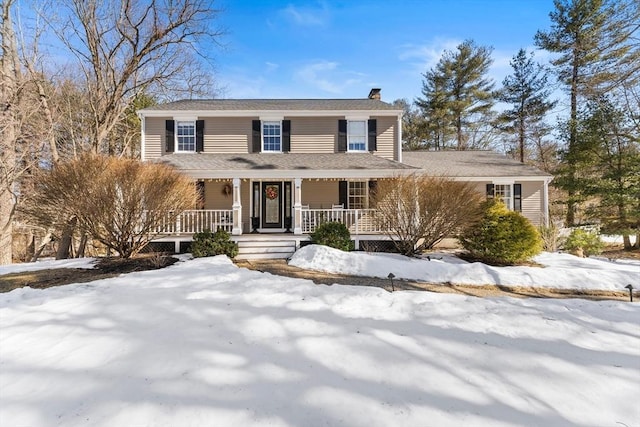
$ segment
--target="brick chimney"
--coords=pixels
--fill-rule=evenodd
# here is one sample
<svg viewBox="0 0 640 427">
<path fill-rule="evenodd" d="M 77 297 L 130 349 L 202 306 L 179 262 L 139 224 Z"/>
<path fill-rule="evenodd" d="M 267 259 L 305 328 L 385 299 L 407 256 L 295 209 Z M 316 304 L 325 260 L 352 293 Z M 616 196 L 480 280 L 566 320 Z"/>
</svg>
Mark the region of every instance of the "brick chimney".
<svg viewBox="0 0 640 427">
<path fill-rule="evenodd" d="M 381 100 L 381 89 L 379 88 L 372 88 L 369 93 L 368 98 L 371 99 L 377 100 Z"/>
</svg>

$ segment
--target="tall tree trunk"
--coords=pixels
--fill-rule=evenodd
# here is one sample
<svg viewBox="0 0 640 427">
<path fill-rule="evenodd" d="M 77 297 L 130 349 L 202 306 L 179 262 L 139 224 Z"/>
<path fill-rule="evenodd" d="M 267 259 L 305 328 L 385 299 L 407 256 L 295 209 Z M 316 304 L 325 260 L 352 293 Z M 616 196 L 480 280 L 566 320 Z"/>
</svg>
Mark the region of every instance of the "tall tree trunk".
<svg viewBox="0 0 640 427">
<path fill-rule="evenodd" d="M 12 0 L 4 0 L 1 5 L 2 9 L 2 23 L 0 29 L 0 34 L 2 38 L 2 55 L 0 59 L 1 108 L 0 119 L 0 164 L 0 265 L 10 264 L 12 260 L 12 236 L 13 230 L 12 223 L 15 211 L 16 199 L 14 192 L 16 157 L 16 145 L 17 131 L 16 108 L 19 68 L 16 40 L 11 19 L 11 10 Z"/>
<path fill-rule="evenodd" d="M 566 221 L 566 225 L 571 228 L 575 223 L 576 203 L 575 199 L 576 195 L 575 184 L 576 178 L 575 174 L 577 149 L 577 96 L 578 90 L 579 62 L 577 49 L 573 50 L 573 60 L 570 92 L 570 119 L 569 123 L 570 129 L 568 152 L 568 182 L 569 180 Z"/>
<path fill-rule="evenodd" d="M 74 217 L 68 221 L 64 229 L 58 245 L 58 250 L 56 255 L 56 259 L 68 259 L 72 252 L 73 234 L 78 220 Z"/>
</svg>

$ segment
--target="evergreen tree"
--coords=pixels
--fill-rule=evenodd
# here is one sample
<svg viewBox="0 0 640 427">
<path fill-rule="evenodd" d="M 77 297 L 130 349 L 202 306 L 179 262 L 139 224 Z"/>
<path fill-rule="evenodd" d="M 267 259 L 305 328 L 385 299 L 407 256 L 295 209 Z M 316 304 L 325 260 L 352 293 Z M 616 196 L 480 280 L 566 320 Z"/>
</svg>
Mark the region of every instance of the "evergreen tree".
<svg viewBox="0 0 640 427">
<path fill-rule="evenodd" d="M 477 46 L 472 40 L 468 40 L 457 46 L 456 51 L 445 51 L 437 65 L 424 74 L 423 87 L 422 91 L 423 97 L 416 100 L 416 104 L 421 108 L 427 120 L 432 126 L 431 130 L 436 147 L 444 147 L 452 130 L 455 132 L 456 149 L 464 149 L 468 147 L 468 136 L 465 131 L 468 125 L 474 122 L 473 117 L 488 113 L 494 104 L 493 91 L 494 82 L 486 76 L 492 61 L 491 57 L 492 47 Z"/>
<path fill-rule="evenodd" d="M 606 233 L 622 234 L 625 249 L 632 249 L 630 234 L 640 235 L 640 136 L 626 112 L 614 105 L 607 96 L 589 102 L 580 116 L 580 124 L 577 137 L 583 142 L 583 147 L 580 165 L 582 188 L 585 195 L 593 197 L 597 202 L 593 209 L 594 216 L 601 221 Z M 636 238 L 635 248 L 640 248 L 640 241 Z"/>
<path fill-rule="evenodd" d="M 568 87 L 570 98 L 570 115 L 568 123 L 568 136 L 563 179 L 558 181 L 567 192 L 567 225 L 574 225 L 579 182 L 576 178 L 576 167 L 575 163 L 580 156 L 577 136 L 579 101 L 584 100 L 586 96 L 596 96 L 606 90 L 612 90 L 616 85 L 637 77 L 640 56 L 637 45 L 633 46 L 633 34 L 637 33 L 640 20 L 640 8 L 636 0 L 554 0 L 555 10 L 549 14 L 553 25 L 549 31 L 538 31 L 535 37 L 536 45 L 543 49 L 560 55 L 550 63 L 555 66 L 559 80 Z"/>
<path fill-rule="evenodd" d="M 555 102 L 549 100 L 550 90 L 548 84 L 548 76 L 541 66 L 533 61 L 533 54 L 528 55 L 525 49 L 521 49 L 510 63 L 513 69 L 513 73 L 505 78 L 502 83 L 502 88 L 498 93 L 498 100 L 511 104 L 511 108 L 503 112 L 500 117 L 500 121 L 506 124 L 503 128 L 506 132 L 517 135 L 520 162 L 525 163 L 526 141 L 529 137 L 540 137 L 537 133 L 541 129 L 540 125 L 549 111 L 555 106 Z"/>
</svg>

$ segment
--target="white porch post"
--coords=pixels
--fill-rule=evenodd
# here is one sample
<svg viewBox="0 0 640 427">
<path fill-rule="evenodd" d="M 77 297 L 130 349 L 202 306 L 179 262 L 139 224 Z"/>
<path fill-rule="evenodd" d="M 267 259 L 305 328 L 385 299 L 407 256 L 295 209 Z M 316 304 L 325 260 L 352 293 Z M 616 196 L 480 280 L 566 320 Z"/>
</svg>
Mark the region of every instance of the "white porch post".
<svg viewBox="0 0 640 427">
<path fill-rule="evenodd" d="M 294 228 L 293 232 L 298 235 L 302 234 L 302 223 L 301 186 L 302 178 L 295 178 L 294 181 Z"/>
<path fill-rule="evenodd" d="M 239 178 L 233 178 L 233 203 L 232 207 L 233 211 L 233 222 L 232 235 L 242 235 L 242 216 L 241 193 L 241 187 Z"/>
</svg>

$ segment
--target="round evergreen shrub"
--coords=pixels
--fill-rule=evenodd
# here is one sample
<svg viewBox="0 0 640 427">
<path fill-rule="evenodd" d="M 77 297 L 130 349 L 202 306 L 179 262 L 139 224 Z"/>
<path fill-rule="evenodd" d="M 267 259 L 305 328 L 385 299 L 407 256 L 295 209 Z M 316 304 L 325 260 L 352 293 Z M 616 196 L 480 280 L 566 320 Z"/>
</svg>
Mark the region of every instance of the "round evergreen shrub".
<svg viewBox="0 0 640 427">
<path fill-rule="evenodd" d="M 604 247 L 604 244 L 596 233 L 577 228 L 571 231 L 564 244 L 564 249 L 573 252 L 579 252 L 581 249 L 584 256 L 597 255 L 601 253 Z"/>
<path fill-rule="evenodd" d="M 349 251 L 353 249 L 353 245 L 351 240 L 350 233 L 346 226 L 339 222 L 326 222 L 317 227 L 315 232 L 310 235 L 312 243 L 323 245 L 338 249 L 345 251 Z"/>
<path fill-rule="evenodd" d="M 214 234 L 209 229 L 205 229 L 203 232 L 194 234 L 191 246 L 191 251 L 194 258 L 221 255 L 227 255 L 228 257 L 233 258 L 238 254 L 238 244 L 230 240 L 230 234 L 222 229 L 218 229 Z"/>
<path fill-rule="evenodd" d="M 519 212 L 509 211 L 502 201 L 493 199 L 484 203 L 483 210 L 483 216 L 480 222 L 466 229 L 459 239 L 464 248 L 468 251 L 471 257 L 491 264 L 508 265 L 525 261 L 541 252 L 542 248 L 542 241 L 535 227 L 523 216 Z"/>
</svg>

